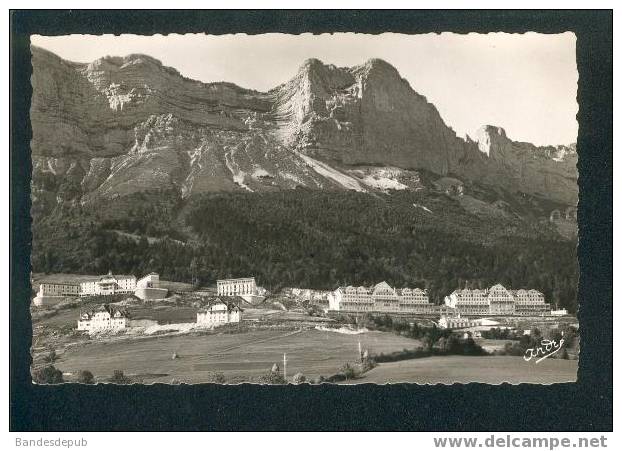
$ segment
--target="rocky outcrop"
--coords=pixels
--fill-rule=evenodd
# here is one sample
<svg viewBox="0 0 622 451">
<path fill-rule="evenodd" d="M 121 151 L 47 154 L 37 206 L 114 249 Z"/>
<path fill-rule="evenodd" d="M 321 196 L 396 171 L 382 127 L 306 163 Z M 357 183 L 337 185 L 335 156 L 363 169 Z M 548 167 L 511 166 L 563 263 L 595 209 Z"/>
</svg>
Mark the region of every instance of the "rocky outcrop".
<svg viewBox="0 0 622 451">
<path fill-rule="evenodd" d="M 416 93 L 391 65 L 381 60 L 373 59 L 360 66 L 352 68 L 338 68 L 332 65 L 327 66 L 316 60 L 307 61 L 291 81 L 276 89 L 276 108 L 278 112 L 280 133 L 286 145 L 295 146 L 304 152 L 319 158 L 349 165 L 370 164 L 384 164 L 407 168 L 424 168 L 441 175 L 448 172 L 453 159 L 459 158 L 462 151 L 461 143 L 453 131 L 444 124 L 436 108 L 422 96 Z"/>
<path fill-rule="evenodd" d="M 416 170 L 422 169 L 440 176 L 450 175 L 465 181 L 486 184 L 574 205 L 577 197 L 576 151 L 571 147 L 542 148 L 509 140 L 501 128 L 487 126 L 481 130 L 476 141 L 462 140 L 445 124 L 434 106 L 412 89 L 391 64 L 375 59 L 353 68 L 339 68 L 313 59 L 306 61 L 290 81 L 264 94 L 227 83 L 206 84 L 184 78 L 175 70 L 146 55 L 101 58 L 87 65 L 65 61 L 49 52 L 33 47 L 32 106 L 33 199 L 37 202 L 49 203 L 70 201 L 89 202 L 101 198 L 109 199 L 141 191 L 174 190 L 185 197 L 204 192 L 237 190 L 244 191 L 291 189 L 300 186 L 316 189 L 353 189 L 364 191 L 422 188 Z"/>
<path fill-rule="evenodd" d="M 478 149 L 485 157 L 477 168 L 467 168 L 469 173 L 463 175 L 472 177 L 476 175 L 485 184 L 502 187 L 511 191 L 517 191 L 549 199 L 569 205 L 576 205 L 578 198 L 577 171 L 577 154 L 575 145 L 539 147 L 532 144 L 513 141 L 509 139 L 502 128 L 488 125 L 481 128 L 477 135 Z"/>
</svg>

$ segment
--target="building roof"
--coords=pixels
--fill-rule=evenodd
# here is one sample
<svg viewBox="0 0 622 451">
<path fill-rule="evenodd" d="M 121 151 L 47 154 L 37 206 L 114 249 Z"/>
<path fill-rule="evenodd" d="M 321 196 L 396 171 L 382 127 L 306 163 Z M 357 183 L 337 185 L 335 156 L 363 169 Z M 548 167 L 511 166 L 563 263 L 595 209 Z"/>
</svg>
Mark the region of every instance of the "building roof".
<svg viewBox="0 0 622 451">
<path fill-rule="evenodd" d="M 224 304 L 227 308 L 227 311 L 231 312 L 236 309 L 240 311 L 244 311 L 239 307 L 239 300 L 237 303 L 234 299 L 238 297 L 218 297 L 209 300 L 198 312 L 204 312 L 211 308 L 212 306 Z"/>
<path fill-rule="evenodd" d="M 72 286 L 76 287 L 80 284 L 77 283 L 61 281 L 63 282 L 48 282 L 44 281 L 39 284 L 40 286 L 43 285 L 55 285 L 68 286 Z"/>
<path fill-rule="evenodd" d="M 422 294 L 427 295 L 427 290 L 415 287 L 416 288 L 403 287 L 405 288 L 396 289 L 392 287 L 385 281 L 383 281 L 371 287 L 366 287 L 362 286 L 356 287 L 350 285 L 346 286 L 340 286 L 334 291 L 338 291 L 352 293 L 352 292 L 369 294 L 374 292 L 377 290 L 389 290 L 396 294 L 401 295 L 406 293 L 411 294 Z"/>
<path fill-rule="evenodd" d="M 391 289 L 392 291 L 392 287 L 385 281 L 382 281 L 374 286 L 374 290 L 379 289 Z"/>
<path fill-rule="evenodd" d="M 108 312 L 111 317 L 119 316 L 116 314 L 120 314 L 120 316 L 126 318 L 130 318 L 129 312 L 127 310 L 113 307 L 108 304 L 104 304 L 94 309 L 89 311 L 81 312 L 80 317 L 86 315 L 89 319 L 93 317 L 95 313 L 102 312 Z"/>
<path fill-rule="evenodd" d="M 85 277 L 81 279 L 79 283 L 97 282 L 111 277 L 117 279 L 117 280 L 122 279 L 127 279 L 136 278 L 136 276 L 132 275 L 117 274 L 111 275 L 113 274 L 108 274 L 106 275 Z"/>
<path fill-rule="evenodd" d="M 242 278 L 236 278 L 222 279 L 218 279 L 217 282 L 218 283 L 233 282 L 240 281 L 253 280 L 256 278 L 252 277 L 244 277 Z"/>
</svg>

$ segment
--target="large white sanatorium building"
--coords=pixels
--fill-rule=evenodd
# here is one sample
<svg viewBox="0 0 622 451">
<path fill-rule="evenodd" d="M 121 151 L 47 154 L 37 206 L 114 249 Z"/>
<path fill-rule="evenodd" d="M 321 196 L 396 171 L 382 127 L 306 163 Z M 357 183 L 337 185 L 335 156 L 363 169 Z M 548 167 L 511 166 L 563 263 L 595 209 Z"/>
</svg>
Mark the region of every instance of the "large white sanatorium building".
<svg viewBox="0 0 622 451">
<path fill-rule="evenodd" d="M 160 287 L 159 275 L 153 272 L 138 280 L 134 275 L 113 275 L 110 271 L 107 275 L 90 277 L 79 283 L 52 283 L 44 282 L 39 285 L 39 290 L 32 303 L 37 306 L 51 306 L 69 297 L 104 296 L 120 294 L 134 294 L 139 298 L 145 300 L 164 299 L 168 294 L 168 290 Z"/>
<path fill-rule="evenodd" d="M 373 312 L 396 313 L 437 314 L 439 307 L 429 302 L 428 291 L 417 288 L 409 288 L 397 289 L 393 288 L 384 281 L 371 288 L 350 286 L 337 288 L 329 297 L 329 310 L 344 312 Z"/>
<path fill-rule="evenodd" d="M 248 278 L 227 279 L 217 280 L 217 292 L 218 296 L 225 296 L 229 297 L 238 296 L 250 303 L 265 299 L 260 295 L 259 290 L 256 284 L 254 277 L 250 277 Z"/>
<path fill-rule="evenodd" d="M 129 326 L 129 316 L 127 312 L 123 310 L 113 308 L 108 305 L 104 305 L 96 310 L 88 312 L 82 312 L 78 321 L 78 330 L 88 331 L 90 333 L 104 331 L 116 331 L 124 329 Z"/>
<path fill-rule="evenodd" d="M 489 289 L 468 289 L 456 290 L 444 299 L 445 305 L 455 310 L 456 313 L 463 315 L 509 315 L 532 316 L 551 315 L 550 304 L 546 303 L 544 296 L 541 292 L 532 289 L 528 290 L 521 289 L 517 290 L 510 290 L 497 283 Z"/>
<path fill-rule="evenodd" d="M 80 296 L 108 295 L 123 294 L 132 294 L 136 287 L 136 277 L 133 275 L 113 275 L 111 271 L 107 275 L 95 278 L 80 283 Z"/>
<path fill-rule="evenodd" d="M 214 327 L 230 323 L 239 323 L 241 320 L 241 309 L 233 302 L 221 300 L 220 298 L 217 298 L 197 313 L 197 326 Z"/>
</svg>

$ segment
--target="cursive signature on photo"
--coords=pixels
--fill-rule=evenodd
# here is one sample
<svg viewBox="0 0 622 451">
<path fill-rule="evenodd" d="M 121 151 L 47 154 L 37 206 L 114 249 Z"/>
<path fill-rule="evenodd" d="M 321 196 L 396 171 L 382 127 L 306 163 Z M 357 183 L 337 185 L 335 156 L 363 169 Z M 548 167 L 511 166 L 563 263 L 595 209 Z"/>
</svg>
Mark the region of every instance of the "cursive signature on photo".
<svg viewBox="0 0 622 451">
<path fill-rule="evenodd" d="M 565 340 L 561 337 L 559 341 L 555 340 L 546 339 L 542 339 L 540 345 L 533 348 L 527 348 L 523 357 L 525 361 L 530 361 L 535 358 L 535 362 L 536 364 L 549 357 L 553 355 L 562 349 Z"/>
</svg>

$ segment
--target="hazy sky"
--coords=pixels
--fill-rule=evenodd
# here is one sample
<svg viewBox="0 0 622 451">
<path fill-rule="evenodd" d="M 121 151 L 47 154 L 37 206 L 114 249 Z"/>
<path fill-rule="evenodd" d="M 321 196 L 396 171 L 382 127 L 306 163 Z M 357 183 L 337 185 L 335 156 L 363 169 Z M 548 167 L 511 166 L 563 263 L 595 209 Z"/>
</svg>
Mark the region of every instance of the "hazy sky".
<svg viewBox="0 0 622 451">
<path fill-rule="evenodd" d="M 184 76 L 205 82 L 230 81 L 243 87 L 265 91 L 291 78 L 305 59 L 313 57 L 338 66 L 357 65 L 372 57 L 381 58 L 394 65 L 415 90 L 435 104 L 444 120 L 460 135 L 473 135 L 484 123 L 504 127 L 510 139 L 538 144 L 567 144 L 576 141 L 578 127 L 575 116 L 578 110 L 576 96 L 578 76 L 575 55 L 575 36 L 571 33 L 552 35 L 529 33 L 520 35 L 503 33 L 458 35 L 450 33 L 419 35 L 386 34 L 374 35 L 340 33 L 331 35 L 295 35 L 269 34 L 252 36 L 241 34 L 220 36 L 192 35 L 145 36 L 127 35 L 32 37 L 32 43 L 49 50 L 68 60 L 79 62 L 89 62 L 106 55 L 123 56 L 132 53 L 148 54 L 175 68 Z"/>
</svg>

